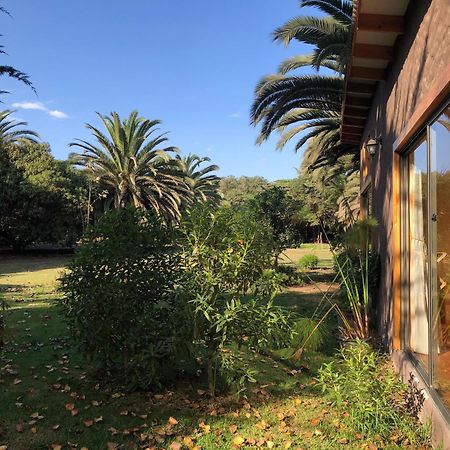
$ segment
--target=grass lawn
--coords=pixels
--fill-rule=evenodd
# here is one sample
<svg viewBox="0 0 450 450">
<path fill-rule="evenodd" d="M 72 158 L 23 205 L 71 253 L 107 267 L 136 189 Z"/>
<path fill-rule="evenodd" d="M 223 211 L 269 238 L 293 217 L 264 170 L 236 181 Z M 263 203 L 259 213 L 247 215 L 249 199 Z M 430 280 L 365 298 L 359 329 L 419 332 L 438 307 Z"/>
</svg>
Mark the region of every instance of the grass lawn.
<svg viewBox="0 0 450 450">
<path fill-rule="evenodd" d="M 280 260 L 281 263 L 293 265 L 297 266 L 300 258 L 306 255 L 310 255 L 311 254 L 317 256 L 319 259 L 319 268 L 331 268 L 333 265 L 333 258 L 328 244 L 322 244 L 304 243 L 298 248 L 289 249 L 285 251 L 283 255 L 281 255 Z"/>
<path fill-rule="evenodd" d="M 0 284 L 3 296 L 11 306 L 6 315 L 6 346 L 0 357 L 0 449 L 16 450 L 59 449 L 191 449 L 215 450 L 260 448 L 318 450 L 346 448 L 356 449 L 399 448 L 398 444 L 370 442 L 344 425 L 344 416 L 336 411 L 315 386 L 314 374 L 322 362 L 329 360 L 333 348 L 330 344 L 329 352 L 312 354 L 295 370 L 269 358 L 250 351 L 246 351 L 246 357 L 257 372 L 257 382 L 248 390 L 246 398 L 237 399 L 231 396 L 221 396 L 213 400 L 207 396 L 205 378 L 184 378 L 171 388 L 130 394 L 98 384 L 91 376 L 89 365 L 73 347 L 58 307 L 58 294 L 55 288 L 56 280 L 67 258 L 4 258 L 0 263 Z M 278 302 L 308 315 L 317 304 L 299 291 L 280 295 Z"/>
</svg>

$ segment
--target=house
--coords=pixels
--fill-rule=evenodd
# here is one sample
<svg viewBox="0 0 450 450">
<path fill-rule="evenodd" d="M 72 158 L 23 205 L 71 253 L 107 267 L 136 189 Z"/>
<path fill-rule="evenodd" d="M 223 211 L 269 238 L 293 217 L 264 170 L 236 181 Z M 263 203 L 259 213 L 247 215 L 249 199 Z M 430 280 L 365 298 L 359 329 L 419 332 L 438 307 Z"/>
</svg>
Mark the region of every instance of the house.
<svg viewBox="0 0 450 450">
<path fill-rule="evenodd" d="M 434 440 L 450 450 L 450 103 L 450 0 L 356 0 L 354 11 L 354 25 L 350 62 L 347 68 L 342 113 L 341 141 L 358 144 L 361 151 L 361 213 L 377 218 L 378 224 L 371 246 L 380 254 L 382 263 L 376 309 L 379 332 L 392 355 L 395 365 L 406 380 L 412 376 L 423 389 L 426 397 L 422 415 L 431 419 Z"/>
</svg>

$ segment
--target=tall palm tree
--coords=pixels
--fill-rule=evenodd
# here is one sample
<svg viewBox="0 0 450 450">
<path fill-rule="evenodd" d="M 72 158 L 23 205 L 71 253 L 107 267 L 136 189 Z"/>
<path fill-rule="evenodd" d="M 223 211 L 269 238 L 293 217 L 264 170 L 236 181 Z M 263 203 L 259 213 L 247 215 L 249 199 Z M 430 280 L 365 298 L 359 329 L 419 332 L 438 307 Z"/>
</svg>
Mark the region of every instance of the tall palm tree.
<svg viewBox="0 0 450 450">
<path fill-rule="evenodd" d="M 92 133 L 97 142 L 93 144 L 83 140 L 77 140 L 69 145 L 80 147 L 85 151 L 81 154 L 75 154 L 72 159 L 74 163 L 85 167 L 95 180 L 107 193 L 107 204 L 119 209 L 128 205 L 145 208 L 152 209 L 169 223 L 177 222 L 180 217 L 182 203 L 191 196 L 190 190 L 184 181 L 175 159 L 171 155 L 177 153 L 177 149 L 173 147 L 159 148 L 167 139 L 164 134 L 153 135 L 161 121 L 145 119 L 139 116 L 137 111 L 133 111 L 128 118 L 122 120 L 116 112 L 112 112 L 109 117 L 96 113 L 106 129 L 106 135 L 90 124 L 85 125 Z"/>
<path fill-rule="evenodd" d="M 277 147 L 281 150 L 293 137 L 301 136 L 295 146 L 296 152 L 311 139 L 315 139 L 319 153 L 314 163 L 323 164 L 333 163 L 344 154 L 357 152 L 354 146 L 341 144 L 339 132 L 341 124 L 340 113 L 343 96 L 344 83 L 342 75 L 348 60 L 353 8 L 351 0 L 301 0 L 301 6 L 315 6 L 328 15 L 322 18 L 303 16 L 292 19 L 274 32 L 274 40 L 282 42 L 286 45 L 295 40 L 314 46 L 311 54 L 296 56 L 285 61 L 280 65 L 278 74 L 267 76 L 262 79 L 255 89 L 255 99 L 251 109 L 251 119 L 254 125 L 262 124 L 257 142 L 262 144 L 275 130 L 281 134 Z M 305 66 L 310 66 L 318 70 L 322 67 L 333 70 L 335 75 L 286 75 L 290 72 Z"/>
<path fill-rule="evenodd" d="M 11 66 L 7 65 L 0 65 L 0 76 L 6 75 L 19 81 L 20 81 L 30 87 L 36 92 L 27 74 Z M 5 14 L 11 16 L 10 14 L 4 7 L 0 6 L 0 12 Z M 3 45 L 0 45 L 0 54 L 6 54 L 6 52 Z M 0 90 L 0 94 L 8 93 L 8 91 Z"/>
<path fill-rule="evenodd" d="M 27 129 L 17 128 L 20 127 L 27 126 L 28 122 L 15 120 L 11 118 L 11 115 L 17 111 L 11 110 L 5 110 L 0 112 L 0 146 L 7 144 L 15 144 L 19 142 L 24 139 L 35 142 L 40 136 L 35 132 Z"/>
<path fill-rule="evenodd" d="M 199 201 L 201 202 L 208 201 L 216 205 L 220 200 L 221 196 L 218 191 L 220 178 L 214 174 L 211 173 L 220 169 L 217 165 L 208 165 L 202 168 L 202 164 L 210 162 L 210 158 L 206 157 L 200 157 L 195 154 L 190 154 L 184 158 L 177 154 L 176 159 L 181 172 L 185 175 L 185 180 L 193 192 L 194 197 L 194 201 Z"/>
</svg>

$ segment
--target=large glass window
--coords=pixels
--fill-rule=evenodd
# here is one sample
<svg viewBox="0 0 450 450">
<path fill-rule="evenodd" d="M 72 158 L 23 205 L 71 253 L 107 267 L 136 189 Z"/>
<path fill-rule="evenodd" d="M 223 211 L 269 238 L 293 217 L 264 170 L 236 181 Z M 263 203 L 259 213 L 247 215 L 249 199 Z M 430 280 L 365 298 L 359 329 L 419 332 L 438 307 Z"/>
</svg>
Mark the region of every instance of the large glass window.
<svg viewBox="0 0 450 450">
<path fill-rule="evenodd" d="M 444 111 L 431 126 L 429 130 L 429 138 L 431 161 L 431 189 L 433 200 L 431 211 L 432 215 L 430 223 L 430 230 L 434 245 L 433 260 L 434 273 L 433 288 L 434 306 L 433 334 L 434 374 L 433 378 L 435 387 L 441 394 L 446 404 L 450 407 L 450 107 L 447 107 Z"/>
<path fill-rule="evenodd" d="M 440 395 L 446 406 L 450 408 L 450 108 L 448 105 L 440 114 L 427 125 L 422 135 L 404 156 L 402 173 L 403 195 L 402 206 L 403 234 L 402 243 L 405 255 L 403 274 L 407 287 L 404 291 L 404 306 L 407 319 L 404 329 L 404 341 L 422 367 L 428 374 L 429 382 Z"/>
<path fill-rule="evenodd" d="M 409 326 L 408 335 L 409 347 L 426 370 L 428 366 L 428 356 L 429 352 L 428 337 L 429 298 L 428 291 L 428 256 L 429 250 L 427 229 L 428 201 L 428 171 L 427 142 L 423 137 L 408 156 L 409 211 L 408 215 L 409 253 L 409 278 Z"/>
</svg>

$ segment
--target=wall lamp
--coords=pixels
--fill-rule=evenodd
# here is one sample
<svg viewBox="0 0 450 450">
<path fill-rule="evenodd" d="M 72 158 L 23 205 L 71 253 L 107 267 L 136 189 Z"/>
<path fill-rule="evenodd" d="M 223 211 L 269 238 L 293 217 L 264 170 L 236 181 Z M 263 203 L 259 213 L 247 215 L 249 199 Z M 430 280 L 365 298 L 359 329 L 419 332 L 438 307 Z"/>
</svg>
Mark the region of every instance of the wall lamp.
<svg viewBox="0 0 450 450">
<path fill-rule="evenodd" d="M 365 145 L 365 147 L 371 157 L 374 157 L 377 153 L 381 151 L 382 146 L 382 142 L 380 137 L 378 138 L 371 138 L 370 135 Z"/>
</svg>

